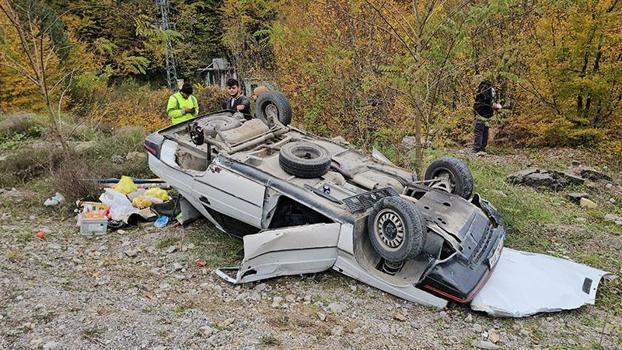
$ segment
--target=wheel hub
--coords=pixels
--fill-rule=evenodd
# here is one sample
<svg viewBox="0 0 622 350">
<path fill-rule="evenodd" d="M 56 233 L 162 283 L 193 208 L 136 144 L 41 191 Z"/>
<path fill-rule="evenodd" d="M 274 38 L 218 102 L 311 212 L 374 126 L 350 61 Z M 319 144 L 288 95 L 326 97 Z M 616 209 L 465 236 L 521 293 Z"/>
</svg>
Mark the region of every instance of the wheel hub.
<svg viewBox="0 0 622 350">
<path fill-rule="evenodd" d="M 404 240 L 405 234 L 405 229 L 404 224 L 400 216 L 399 216 L 394 212 L 390 210 L 386 210 L 379 213 L 376 222 L 376 234 L 379 239 L 387 248 L 396 249 L 400 247 Z"/>
<path fill-rule="evenodd" d="M 269 118 L 267 119 L 277 120 L 278 118 L 278 109 L 275 104 L 269 103 L 265 108 L 265 115 Z"/>
</svg>

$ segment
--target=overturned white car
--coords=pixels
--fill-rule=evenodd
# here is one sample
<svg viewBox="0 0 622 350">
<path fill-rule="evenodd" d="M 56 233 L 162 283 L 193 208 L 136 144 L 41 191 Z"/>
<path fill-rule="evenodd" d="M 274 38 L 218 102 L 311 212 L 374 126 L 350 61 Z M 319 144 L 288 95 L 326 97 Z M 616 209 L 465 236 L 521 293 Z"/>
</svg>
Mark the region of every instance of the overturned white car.
<svg viewBox="0 0 622 350">
<path fill-rule="evenodd" d="M 292 116 L 289 104 L 282 94 L 270 91 L 259 96 L 256 106 L 256 118 L 228 111 L 214 113 L 152 133 L 145 141 L 151 170 L 179 191 L 192 206 L 222 230 L 242 238 L 244 242 L 244 257 L 240 267 L 218 269 L 218 274 L 231 283 L 245 283 L 279 276 L 319 272 L 332 269 L 404 299 L 441 308 L 450 300 L 460 303 L 469 303 L 486 282 L 502 255 L 505 230 L 499 214 L 488 202 L 473 193 L 473 178 L 465 162 L 446 156 L 431 163 L 423 180 L 418 180 L 414 174 L 382 160 L 371 158 L 344 144 L 325 139 L 288 126 Z M 493 313 L 519 316 L 547 310 L 548 305 L 540 306 L 532 304 L 526 312 L 516 311 L 511 302 L 508 307 L 496 309 L 498 289 L 494 283 L 493 297 L 478 300 L 477 308 Z M 596 282 L 585 287 L 583 271 L 576 276 L 569 270 L 570 287 L 580 293 L 579 304 L 593 302 L 601 274 L 589 275 Z M 528 273 L 520 264 L 512 268 L 521 273 Z M 540 291 L 533 289 L 534 299 L 538 299 Z M 488 303 L 489 298 L 495 300 L 494 306 Z"/>
<path fill-rule="evenodd" d="M 472 192 L 473 179 L 465 163 L 454 158 L 445 157 L 433 162 L 427 170 L 425 181 L 418 181 L 413 173 L 367 156 L 347 146 L 287 126 L 292 115 L 287 101 L 279 92 L 263 93 L 257 101 L 257 119 L 226 111 L 211 114 L 150 134 L 145 142 L 151 170 L 178 190 L 193 206 L 218 227 L 244 239 L 244 259 L 239 269 L 220 269 L 221 276 L 234 283 L 243 283 L 284 275 L 320 272 L 331 268 L 394 295 L 420 303 L 443 308 L 449 300 L 467 304 L 486 281 L 502 250 L 505 232 L 499 216 L 492 206 Z"/>
</svg>

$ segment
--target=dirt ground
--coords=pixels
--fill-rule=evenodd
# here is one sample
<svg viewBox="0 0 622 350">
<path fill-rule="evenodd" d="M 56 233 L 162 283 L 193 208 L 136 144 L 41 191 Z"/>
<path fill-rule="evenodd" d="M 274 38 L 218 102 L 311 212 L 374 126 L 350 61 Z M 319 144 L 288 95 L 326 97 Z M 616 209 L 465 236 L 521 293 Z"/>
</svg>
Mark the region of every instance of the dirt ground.
<svg viewBox="0 0 622 350">
<path fill-rule="evenodd" d="M 610 349 L 621 348 L 622 318 L 603 307 L 587 306 L 577 310 L 518 319 L 492 318 L 456 304 L 442 311 L 403 301 L 333 272 L 314 275 L 272 279 L 263 283 L 233 286 L 216 277 L 212 270 L 219 264 L 236 262 L 241 245 L 202 220 L 185 227 L 157 229 L 150 225 L 137 226 L 98 237 L 84 237 L 78 233 L 73 216 L 63 220 L 53 211 L 13 203 L 14 198 L 3 198 L 0 222 L 0 349 L 188 349 L 211 348 L 242 349 L 266 348 L 423 349 L 460 349 L 483 348 L 526 349 L 542 348 L 571 349 L 595 348 Z M 35 234 L 39 229 L 46 232 L 45 240 L 36 239 Z M 207 267 L 198 267 L 196 261 L 208 261 Z"/>
</svg>

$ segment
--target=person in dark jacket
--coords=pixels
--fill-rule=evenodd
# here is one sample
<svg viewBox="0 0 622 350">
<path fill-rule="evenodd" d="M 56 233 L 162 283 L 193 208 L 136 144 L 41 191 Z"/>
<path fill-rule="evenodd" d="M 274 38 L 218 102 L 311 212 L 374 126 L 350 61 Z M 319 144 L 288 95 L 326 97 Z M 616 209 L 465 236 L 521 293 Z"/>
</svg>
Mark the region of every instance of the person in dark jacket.
<svg viewBox="0 0 622 350">
<path fill-rule="evenodd" d="M 494 102 L 495 94 L 495 90 L 492 84 L 489 80 L 483 80 L 479 85 L 476 94 L 473 108 L 475 116 L 474 131 L 474 141 L 473 150 L 475 153 L 484 152 L 488 143 L 490 119 L 501 106 Z"/>
<path fill-rule="evenodd" d="M 223 102 L 222 108 L 226 110 L 232 110 L 236 112 L 240 112 L 244 114 L 250 114 L 250 101 L 246 96 L 242 95 L 239 83 L 236 79 L 231 78 L 227 82 L 227 90 L 230 98 Z"/>
</svg>

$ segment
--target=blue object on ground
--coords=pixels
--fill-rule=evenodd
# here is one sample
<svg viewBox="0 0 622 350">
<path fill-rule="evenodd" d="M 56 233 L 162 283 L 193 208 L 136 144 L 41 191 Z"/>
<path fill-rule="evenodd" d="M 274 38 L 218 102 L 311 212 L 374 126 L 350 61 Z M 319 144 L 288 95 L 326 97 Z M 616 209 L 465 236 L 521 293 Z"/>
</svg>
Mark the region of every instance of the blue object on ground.
<svg viewBox="0 0 622 350">
<path fill-rule="evenodd" d="M 154 224 L 154 226 L 158 228 L 162 228 L 166 226 L 167 225 L 169 221 L 169 217 L 168 216 L 164 216 L 162 215 L 157 218 Z"/>
</svg>

